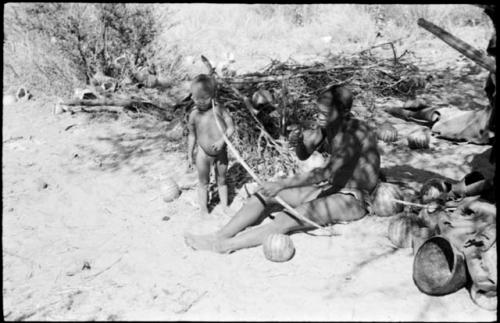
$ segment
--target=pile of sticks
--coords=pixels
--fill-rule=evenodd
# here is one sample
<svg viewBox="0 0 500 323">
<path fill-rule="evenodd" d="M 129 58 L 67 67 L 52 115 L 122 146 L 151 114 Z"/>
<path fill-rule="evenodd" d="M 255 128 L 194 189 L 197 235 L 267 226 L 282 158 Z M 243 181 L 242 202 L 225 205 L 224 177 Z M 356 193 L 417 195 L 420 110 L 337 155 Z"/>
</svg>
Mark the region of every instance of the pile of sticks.
<svg viewBox="0 0 500 323">
<path fill-rule="evenodd" d="M 373 47 L 350 57 L 333 57 L 328 62 L 309 65 L 299 64 L 292 60 L 281 62 L 274 60 L 261 71 L 232 77 L 218 76 L 207 59 L 202 56 L 209 74 L 215 75 L 218 85 L 218 100 L 228 108 L 237 126 L 236 134 L 231 140 L 243 157 L 260 177 L 269 178 L 277 174 L 290 175 L 298 170 L 297 160 L 293 151 L 288 145 L 287 136 L 295 124 L 308 129 L 313 123 L 315 108 L 314 102 L 319 92 L 331 85 L 344 84 L 350 88 L 356 96 L 356 100 L 364 101 L 368 96 L 394 96 L 406 99 L 415 96 L 416 90 L 425 88 L 425 77 L 421 75 L 416 67 L 407 61 L 404 53 L 398 57 L 391 42 L 394 55 L 387 59 L 376 58 L 371 52 Z M 271 105 L 274 110 L 266 115 L 267 120 L 272 119 L 277 127 L 266 127 L 257 108 L 251 100 L 254 93 L 260 90 L 266 90 L 273 94 L 274 100 Z M 175 108 L 183 108 L 186 116 L 193 104 L 192 99 L 188 97 Z"/>
</svg>

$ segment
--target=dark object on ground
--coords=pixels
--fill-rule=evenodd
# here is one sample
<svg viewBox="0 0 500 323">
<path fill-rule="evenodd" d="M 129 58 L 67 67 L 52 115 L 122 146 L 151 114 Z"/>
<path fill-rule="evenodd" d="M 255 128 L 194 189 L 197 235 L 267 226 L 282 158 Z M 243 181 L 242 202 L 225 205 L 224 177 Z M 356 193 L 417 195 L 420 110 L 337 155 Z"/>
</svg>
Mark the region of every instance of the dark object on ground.
<svg viewBox="0 0 500 323">
<path fill-rule="evenodd" d="M 84 263 L 82 267 L 82 270 L 90 270 L 91 268 L 90 263 L 88 261 L 84 261 Z"/>
<path fill-rule="evenodd" d="M 457 291 L 466 286 L 467 280 L 466 269 L 464 255 L 456 250 L 446 238 L 440 236 L 436 236 L 426 241 L 418 250 L 414 260 L 413 269 L 413 279 L 418 289 L 424 293 L 435 296 L 440 296 L 449 294 Z"/>
</svg>

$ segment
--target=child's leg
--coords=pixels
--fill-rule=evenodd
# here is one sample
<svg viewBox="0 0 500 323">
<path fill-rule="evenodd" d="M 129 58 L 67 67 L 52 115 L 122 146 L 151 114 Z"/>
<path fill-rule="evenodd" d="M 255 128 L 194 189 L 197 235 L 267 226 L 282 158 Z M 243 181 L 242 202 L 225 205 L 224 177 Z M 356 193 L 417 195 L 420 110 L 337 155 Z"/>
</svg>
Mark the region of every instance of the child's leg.
<svg viewBox="0 0 500 323">
<path fill-rule="evenodd" d="M 215 162 L 215 170 L 220 202 L 224 207 L 228 207 L 228 188 L 226 184 L 226 179 L 228 164 L 227 150 L 220 153 Z"/>
<path fill-rule="evenodd" d="M 208 192 L 210 176 L 210 167 L 211 163 L 210 156 L 207 155 L 201 147 L 198 147 L 196 157 L 196 165 L 198 172 L 199 185 L 198 190 L 198 197 L 199 205 L 202 214 L 208 214 Z"/>
</svg>

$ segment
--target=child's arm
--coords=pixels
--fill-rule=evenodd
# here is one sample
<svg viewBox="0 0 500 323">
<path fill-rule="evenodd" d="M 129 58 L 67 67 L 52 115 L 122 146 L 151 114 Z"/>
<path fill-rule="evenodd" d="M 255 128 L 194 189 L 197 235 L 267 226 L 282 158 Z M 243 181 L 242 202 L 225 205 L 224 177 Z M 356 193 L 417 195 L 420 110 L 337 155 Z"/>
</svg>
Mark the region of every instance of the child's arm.
<svg viewBox="0 0 500 323">
<path fill-rule="evenodd" d="M 196 110 L 195 110 L 190 113 L 188 121 L 188 128 L 189 132 L 188 139 L 188 154 L 187 158 L 188 158 L 189 167 L 191 168 L 193 164 L 193 157 L 196 140 L 195 120 Z"/>
</svg>

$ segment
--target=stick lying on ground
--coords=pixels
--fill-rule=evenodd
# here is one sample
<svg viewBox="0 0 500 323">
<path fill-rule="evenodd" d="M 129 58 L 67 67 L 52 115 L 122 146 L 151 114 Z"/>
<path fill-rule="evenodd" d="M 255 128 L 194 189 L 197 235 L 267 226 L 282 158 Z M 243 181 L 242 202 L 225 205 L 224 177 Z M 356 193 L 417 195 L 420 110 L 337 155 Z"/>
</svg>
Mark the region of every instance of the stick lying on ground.
<svg viewBox="0 0 500 323">
<path fill-rule="evenodd" d="M 453 48 L 455 49 L 465 56 L 472 60 L 492 73 L 496 73 L 496 67 L 495 60 L 488 57 L 480 51 L 474 48 L 468 44 L 449 33 L 443 29 L 432 23 L 422 18 L 419 18 L 417 24 L 421 27 L 425 29 L 430 32 Z"/>
<path fill-rule="evenodd" d="M 221 133 L 224 140 L 231 151 L 238 161 L 245 169 L 249 174 L 259 185 L 263 185 L 263 183 L 244 160 L 230 141 L 225 134 L 223 129 L 219 122 L 216 114 L 214 101 L 212 99 L 212 107 L 216 123 L 218 128 Z M 288 211 L 294 216 L 315 227 L 329 232 L 329 233 L 333 234 L 331 231 L 323 227 L 311 220 L 305 217 L 298 212 L 281 198 L 277 195 L 275 198 L 279 204 L 280 204 Z"/>
</svg>

